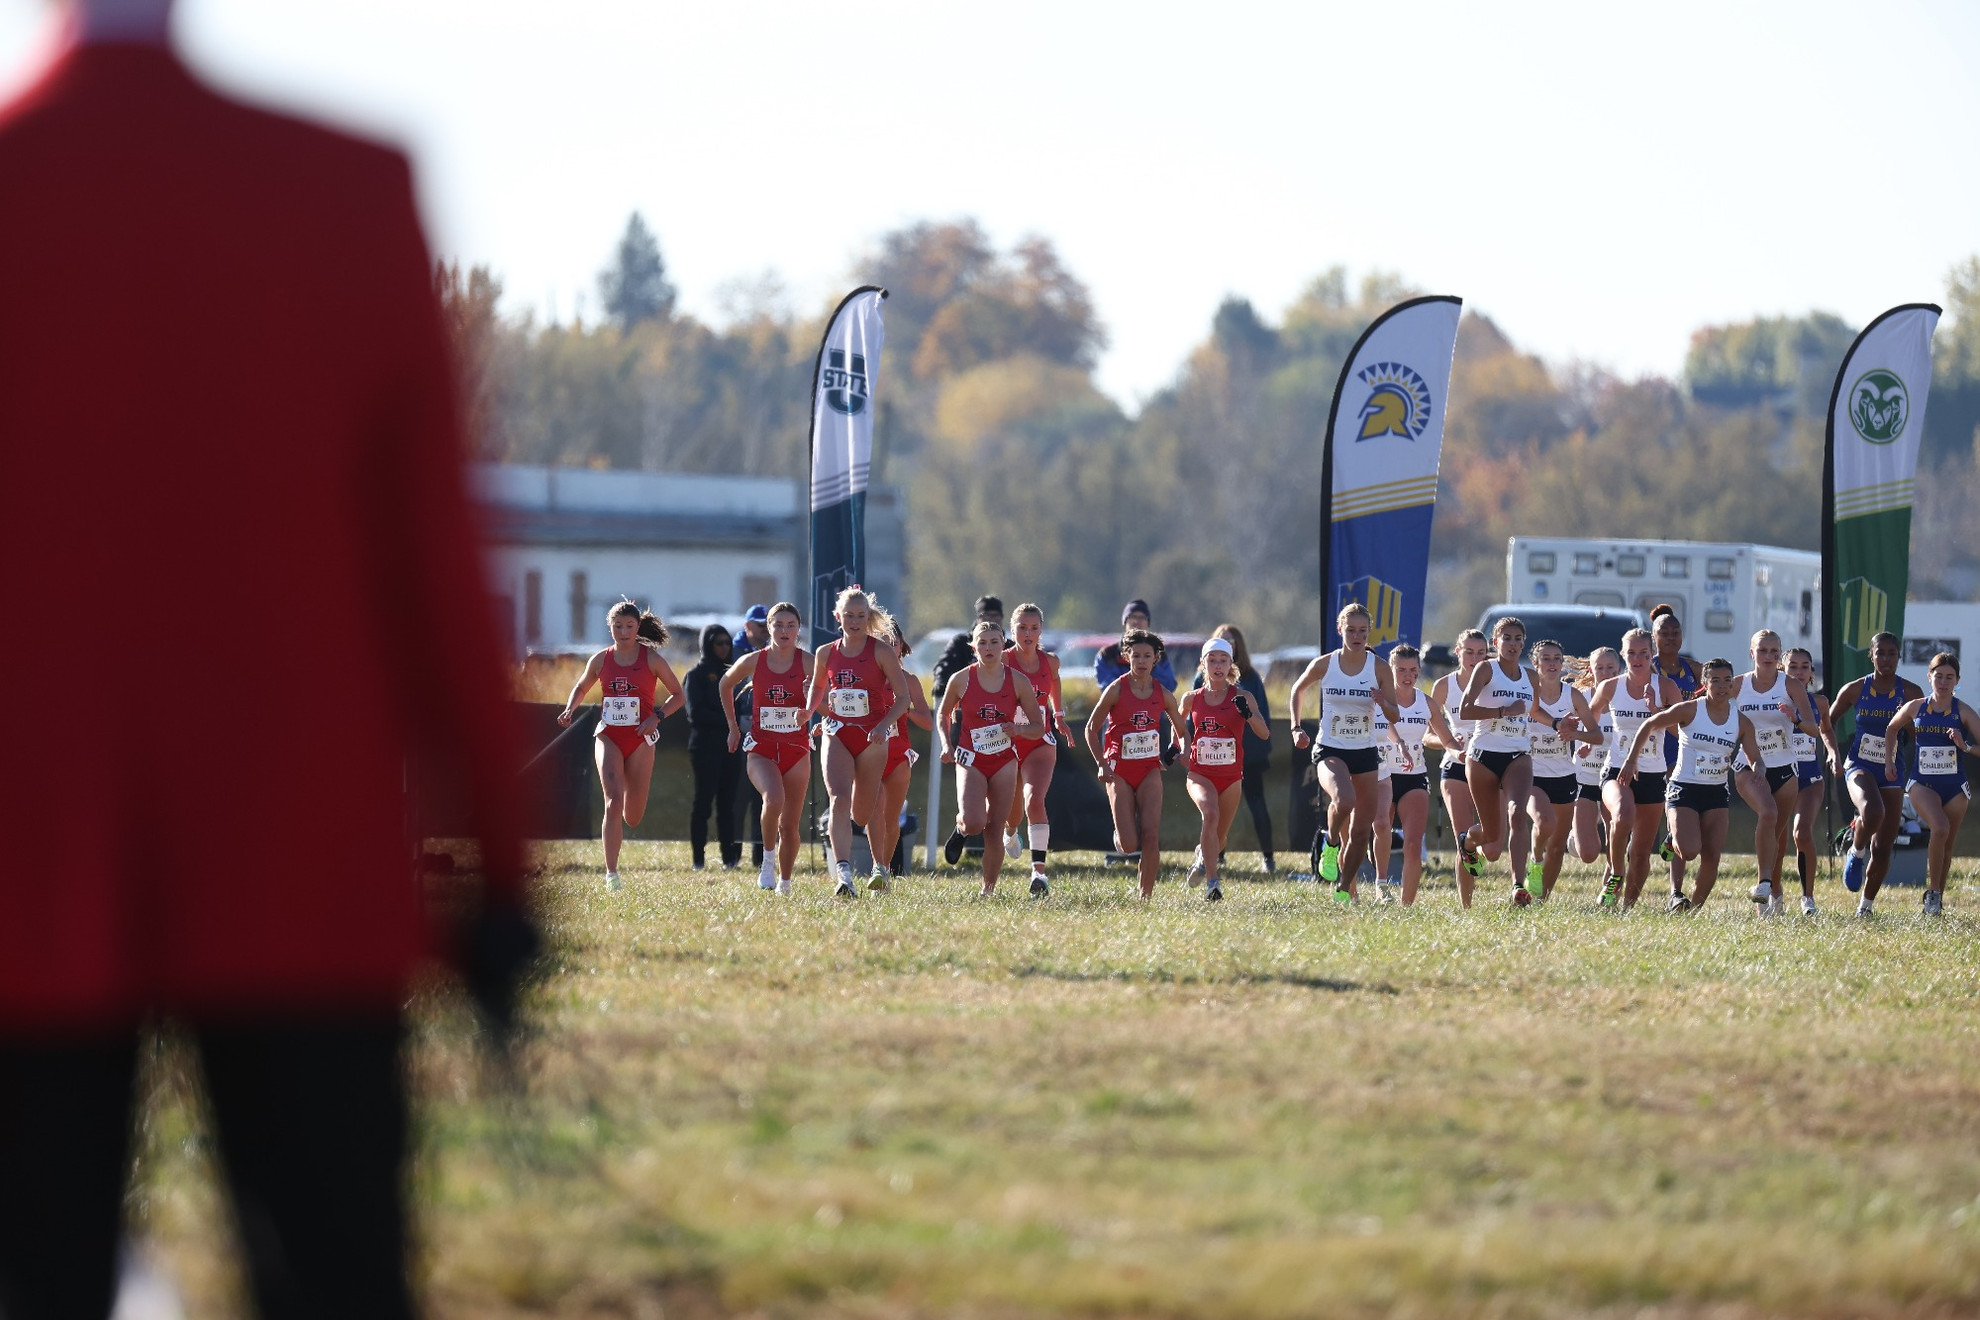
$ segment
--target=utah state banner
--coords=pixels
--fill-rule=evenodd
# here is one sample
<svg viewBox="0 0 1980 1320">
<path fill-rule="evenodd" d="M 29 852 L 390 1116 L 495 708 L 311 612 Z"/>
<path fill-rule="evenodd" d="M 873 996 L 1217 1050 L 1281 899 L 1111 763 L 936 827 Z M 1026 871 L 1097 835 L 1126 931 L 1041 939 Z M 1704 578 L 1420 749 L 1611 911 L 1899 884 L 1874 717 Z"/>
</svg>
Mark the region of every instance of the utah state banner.
<svg viewBox="0 0 1980 1320">
<path fill-rule="evenodd" d="M 1825 518 L 1822 530 L 1823 680 L 1829 693 L 1870 670 L 1870 639 L 1884 630 L 1902 637 L 1915 474 L 1932 371 L 1931 339 L 1942 309 L 1933 304 L 1909 304 L 1888 310 L 1864 329 L 1845 356 L 1833 388 L 1827 424 L 1824 476 Z"/>
<path fill-rule="evenodd" d="M 1429 296 L 1400 303 L 1376 319 L 1361 336 L 1344 365 L 1329 414 L 1324 451 L 1321 514 L 1320 579 L 1325 649 L 1341 646 L 1335 616 L 1352 600 L 1367 605 L 1373 620 L 1369 645 L 1385 657 L 1398 642 L 1420 643 L 1438 471 L 1461 300 L 1453 296 Z"/>
<path fill-rule="evenodd" d="M 877 286 L 864 286 L 845 296 L 827 326 L 815 364 L 810 445 L 810 482 L 811 646 L 814 650 L 836 636 L 831 611 L 841 589 L 865 581 L 864 513 L 871 461 L 877 373 L 884 339 L 881 305 L 888 293 Z"/>
</svg>

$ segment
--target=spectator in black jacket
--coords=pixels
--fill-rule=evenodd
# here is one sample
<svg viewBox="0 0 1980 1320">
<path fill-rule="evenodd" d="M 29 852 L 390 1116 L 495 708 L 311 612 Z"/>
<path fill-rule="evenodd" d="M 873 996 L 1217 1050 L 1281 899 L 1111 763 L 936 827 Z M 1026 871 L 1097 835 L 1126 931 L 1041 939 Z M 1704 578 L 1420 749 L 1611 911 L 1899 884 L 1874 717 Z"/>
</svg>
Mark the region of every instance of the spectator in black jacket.
<svg viewBox="0 0 1980 1320">
<path fill-rule="evenodd" d="M 728 721 L 718 693 L 718 682 L 729 667 L 734 642 L 727 628 L 712 623 L 701 630 L 701 661 L 685 675 L 686 707 L 689 724 L 689 751 L 694 783 L 690 830 L 694 870 L 704 870 L 710 811 L 713 807 L 723 869 L 733 869 L 740 860 L 741 843 L 737 825 L 736 801 L 743 770 L 744 754 L 728 750 Z"/>
<path fill-rule="evenodd" d="M 970 632 L 966 631 L 955 635 L 935 664 L 932 675 L 934 699 L 938 705 L 951 677 L 976 661 Z M 985 595 L 976 599 L 973 623 L 992 622 L 1003 628 L 1005 615 L 1003 602 L 997 596 Z"/>
</svg>

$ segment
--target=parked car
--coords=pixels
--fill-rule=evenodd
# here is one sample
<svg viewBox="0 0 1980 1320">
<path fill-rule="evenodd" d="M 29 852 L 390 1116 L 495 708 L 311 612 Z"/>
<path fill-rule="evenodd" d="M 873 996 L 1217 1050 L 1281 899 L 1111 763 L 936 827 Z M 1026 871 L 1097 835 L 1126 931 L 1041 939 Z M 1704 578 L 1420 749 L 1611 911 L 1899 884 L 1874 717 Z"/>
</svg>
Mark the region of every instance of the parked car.
<svg viewBox="0 0 1980 1320">
<path fill-rule="evenodd" d="M 1502 603 L 1489 606 L 1481 615 L 1477 626 L 1489 636 L 1499 618 L 1510 616 L 1518 618 L 1524 625 L 1528 646 L 1544 639 L 1558 641 L 1568 655 L 1585 657 L 1600 646 L 1619 647 L 1623 633 L 1633 628 L 1648 627 L 1647 613 L 1639 609 L 1599 606 L 1526 603 Z"/>
</svg>

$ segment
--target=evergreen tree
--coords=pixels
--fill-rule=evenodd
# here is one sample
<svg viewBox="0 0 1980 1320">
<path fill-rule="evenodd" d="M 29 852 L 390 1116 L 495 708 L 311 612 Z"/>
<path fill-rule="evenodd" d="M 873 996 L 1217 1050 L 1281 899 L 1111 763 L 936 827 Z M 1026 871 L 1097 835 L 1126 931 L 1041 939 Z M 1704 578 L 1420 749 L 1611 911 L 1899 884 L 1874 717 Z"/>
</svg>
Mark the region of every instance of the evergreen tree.
<svg viewBox="0 0 1980 1320">
<path fill-rule="evenodd" d="M 623 331 L 647 321 L 665 321 L 671 317 L 677 293 L 673 285 L 669 283 L 657 240 L 636 210 L 630 217 L 612 263 L 599 276 L 600 294 L 607 314 Z"/>
</svg>

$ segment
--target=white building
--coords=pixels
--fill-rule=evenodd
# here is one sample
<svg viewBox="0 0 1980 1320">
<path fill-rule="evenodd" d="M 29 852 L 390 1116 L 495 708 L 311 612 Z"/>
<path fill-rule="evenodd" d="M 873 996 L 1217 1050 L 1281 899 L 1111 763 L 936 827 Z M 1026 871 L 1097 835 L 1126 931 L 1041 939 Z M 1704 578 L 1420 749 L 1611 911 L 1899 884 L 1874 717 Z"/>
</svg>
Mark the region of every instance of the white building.
<svg viewBox="0 0 1980 1320">
<path fill-rule="evenodd" d="M 624 596 L 668 619 L 713 615 L 735 620 L 750 604 L 792 599 L 803 574 L 806 526 L 796 481 L 781 479 L 485 464 L 473 469 L 474 487 L 489 516 L 494 588 L 514 653 L 594 647 L 608 639 L 604 613 Z"/>
</svg>

